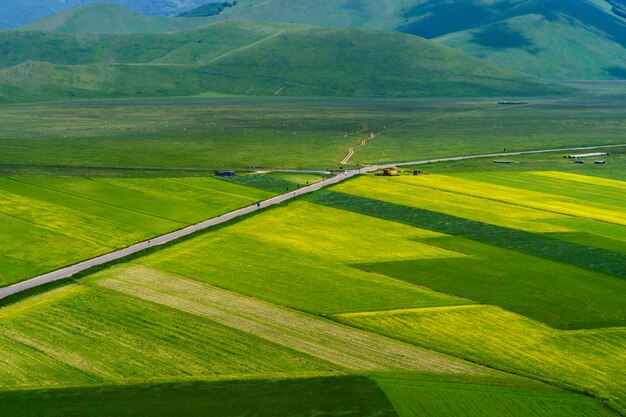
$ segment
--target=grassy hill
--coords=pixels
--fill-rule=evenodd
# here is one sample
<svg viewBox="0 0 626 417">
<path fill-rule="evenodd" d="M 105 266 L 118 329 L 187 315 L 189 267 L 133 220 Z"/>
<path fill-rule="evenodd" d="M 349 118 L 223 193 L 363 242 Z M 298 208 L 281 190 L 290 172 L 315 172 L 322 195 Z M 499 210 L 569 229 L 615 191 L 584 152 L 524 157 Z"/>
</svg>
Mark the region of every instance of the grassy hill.
<svg viewBox="0 0 626 417">
<path fill-rule="evenodd" d="M 626 78 L 626 20 L 615 12 L 615 6 L 604 0 L 465 0 L 446 2 L 434 0 L 401 2 L 390 0 L 374 0 L 355 2 L 344 0 L 299 1 L 295 4 L 288 0 L 241 0 L 237 6 L 223 12 L 223 17 L 242 17 L 261 20 L 273 20 L 335 26 L 357 26 L 399 31 L 437 40 L 478 57 L 511 68 L 545 78 L 560 79 L 607 79 Z"/>
<path fill-rule="evenodd" d="M 38 20 L 23 27 L 24 30 L 43 31 L 51 31 L 63 33 L 107 33 L 112 34 L 162 32 L 194 28 L 207 23 L 207 19 L 197 18 L 160 18 L 144 15 L 123 7 L 109 3 L 95 3 L 80 7 L 66 10 Z"/>
<path fill-rule="evenodd" d="M 241 0 L 231 7 L 227 7 L 217 16 L 158 19 L 141 15 L 111 4 L 99 3 L 81 7 L 57 14 L 28 25 L 24 29 L 68 33 L 146 33 L 195 28 L 217 20 L 244 19 L 293 23 L 331 27 L 358 27 L 400 32 L 435 40 L 484 60 L 515 70 L 543 78 L 562 80 L 603 79 L 626 79 L 626 22 L 617 0 L 463 0 L 452 2 L 409 0 L 402 2 L 391 0 L 364 0 L 357 2 L 346 0 L 305 0 L 294 2 L 287 0 Z"/>
<path fill-rule="evenodd" d="M 538 76 L 551 79 L 626 79 L 626 23 L 620 18 L 590 2 L 582 1 L 546 1 L 525 2 L 507 13 L 481 26 L 442 36 L 437 40 L 483 59 Z"/>
<path fill-rule="evenodd" d="M 483 62 L 445 46 L 410 35 L 364 29 L 348 29 L 318 28 L 285 24 L 269 24 L 247 21 L 227 21 L 188 31 L 130 35 L 65 34 L 53 32 L 10 31 L 0 33 L 0 101 L 54 100 L 72 98 L 174 96 L 209 94 L 378 97 L 499 96 L 539 95 L 564 92 L 564 88 Z"/>
</svg>

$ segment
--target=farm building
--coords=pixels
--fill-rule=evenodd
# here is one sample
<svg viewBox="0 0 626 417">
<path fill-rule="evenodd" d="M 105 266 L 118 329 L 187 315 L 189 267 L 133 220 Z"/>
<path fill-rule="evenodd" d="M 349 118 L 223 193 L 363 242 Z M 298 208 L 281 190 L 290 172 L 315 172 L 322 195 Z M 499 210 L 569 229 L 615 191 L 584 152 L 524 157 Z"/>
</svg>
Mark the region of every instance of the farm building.
<svg viewBox="0 0 626 417">
<path fill-rule="evenodd" d="M 575 159 L 593 157 L 610 156 L 610 153 L 602 152 L 598 152 L 596 153 L 592 153 L 573 155 L 569 155 L 563 157 L 565 158 Z"/>
<path fill-rule="evenodd" d="M 384 176 L 398 176 L 400 175 L 399 171 L 395 168 L 387 168 L 386 170 L 385 168 L 382 174 Z"/>
</svg>

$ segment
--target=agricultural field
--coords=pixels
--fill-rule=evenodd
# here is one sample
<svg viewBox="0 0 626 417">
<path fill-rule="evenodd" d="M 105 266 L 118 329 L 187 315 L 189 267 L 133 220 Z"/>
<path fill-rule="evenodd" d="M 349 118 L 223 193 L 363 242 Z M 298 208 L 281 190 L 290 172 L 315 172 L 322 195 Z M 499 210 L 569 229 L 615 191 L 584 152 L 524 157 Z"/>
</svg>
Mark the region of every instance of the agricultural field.
<svg viewBox="0 0 626 417">
<path fill-rule="evenodd" d="M 624 95 L 585 94 L 570 98 L 533 98 L 528 105 L 508 107 L 497 105 L 493 99 L 409 99 L 405 100 L 224 97 L 173 98 L 66 102 L 51 104 L 3 105 L 0 114 L 0 145 L 3 150 L 0 172 L 3 176 L 26 175 L 142 175 L 138 169 L 161 168 L 160 172 L 175 175 L 175 171 L 163 171 L 167 168 L 228 169 L 246 169 L 252 166 L 270 168 L 310 168 L 337 169 L 349 148 L 372 134 L 378 135 L 358 150 L 348 164 L 366 164 L 382 162 L 414 161 L 440 157 L 532 149 L 622 144 L 626 117 L 623 107 Z M 123 168 L 135 168 L 124 173 Z"/>
<path fill-rule="evenodd" d="M 141 415 L 160 417 L 182 416 L 239 417 L 245 415 L 264 417 L 316 416 L 325 417 L 337 416 L 358 417 L 398 417 L 393 406 L 376 383 L 364 377 L 344 377 L 326 378 L 258 379 L 211 382 L 195 381 L 171 383 L 77 388 L 0 393 L 0 413 L 17 417 L 82 417 L 86 415 L 97 417 L 134 417 Z"/>
<path fill-rule="evenodd" d="M 625 356 L 626 331 L 623 327 L 592 330 L 568 331 L 559 331 L 522 316 L 514 314 L 497 307 L 480 305 L 476 306 L 448 307 L 374 313 L 358 313 L 338 316 L 336 320 L 411 343 L 489 366 L 545 381 L 579 391 L 583 390 L 608 401 L 611 406 L 622 412 L 626 409 L 625 393 L 626 369 Z"/>
<path fill-rule="evenodd" d="M 588 392 L 608 400 L 613 407 L 623 411 L 626 404 L 624 396 L 626 330 L 624 234 L 623 181 L 571 172 L 523 171 L 459 172 L 390 178 L 362 177 L 333 187 L 307 199 L 327 206 L 426 229 L 446 236 L 411 239 L 465 256 L 426 260 L 388 260 L 351 264 L 359 269 L 474 301 L 478 304 L 350 313 L 335 315 L 336 320 L 411 343 L 496 368 Z"/>
<path fill-rule="evenodd" d="M 275 375 L 291 373 L 310 374 L 335 372 L 338 368 L 330 363 L 232 328 L 180 310 L 167 308 L 100 288 L 70 285 L 2 309 L 0 343 L 4 365 L 0 370 L 0 385 L 4 390 L 29 387 L 92 385 L 107 383 L 129 383 L 160 379 L 183 380 L 195 377 L 213 378 L 231 375 Z"/>
<path fill-rule="evenodd" d="M 376 260 L 433 259 L 464 256 L 456 253 L 410 240 L 417 237 L 435 237 L 435 233 L 305 202 L 299 201 L 269 211 L 215 232 L 206 234 L 139 259 L 135 263 L 194 279 L 278 304 L 317 314 L 369 310 L 466 304 L 466 300 L 430 291 L 353 268 L 349 264 Z M 385 245 L 380 246 L 379 241 L 386 241 Z"/>
<path fill-rule="evenodd" d="M 0 0 L 0 417 L 626 417 L 626 52 L 626 0 L 235 0 L 205 4 L 210 0 L 24 0 L 4 17 Z"/>
<path fill-rule="evenodd" d="M 304 198 L 268 210 L 33 295 L 5 302 L 0 311 L 0 410 L 13 415 L 78 415 L 105 400 L 106 407 L 93 412 L 137 413 L 132 404 L 143 404 L 158 415 L 172 415 L 167 401 L 181 402 L 185 412 L 212 416 L 226 406 L 239 416 L 258 398 L 259 415 L 289 415 L 288 407 L 305 416 L 365 416 L 420 417 L 429 409 L 434 416 L 474 417 L 496 409 L 504 416 L 607 417 L 626 410 L 624 347 L 626 341 L 624 300 L 626 284 L 617 267 L 625 254 L 617 249 L 624 238 L 620 204 L 622 181 L 574 173 L 544 171 L 515 173 L 460 172 L 393 178 L 362 176 Z M 96 201 L 165 219 L 186 222 L 202 203 L 209 217 L 213 183 L 225 188 L 217 190 L 220 198 L 231 198 L 235 190 L 252 190 L 247 199 L 277 193 L 286 182 L 292 186 L 320 179 L 318 175 L 279 174 L 238 176 L 227 181 L 205 178 L 20 178 L 4 180 L 18 191 L 23 184 L 44 189 L 43 196 L 60 194 L 92 204 Z M 202 190 L 203 200 L 191 193 L 178 211 L 165 203 L 183 190 Z M 126 197 L 153 189 L 168 190 L 152 204 Z M 571 258 L 570 249 L 592 250 L 596 260 Z M 309 390 L 319 391 L 318 402 L 298 401 Z M 120 186 L 125 194 L 116 197 L 105 190 Z M 590 217 L 579 216 L 583 206 L 590 206 Z M 504 193 L 508 197 L 489 198 L 487 192 Z M 590 221 L 603 225 L 596 232 Z M 564 190 L 571 181 L 574 192 Z"/>
<path fill-rule="evenodd" d="M 0 179 L 0 246 L 2 253 L 0 260 L 0 287 L 129 245 L 218 215 L 270 197 L 275 193 L 209 178 L 90 178 L 13 177 Z"/>
<path fill-rule="evenodd" d="M 455 237 L 414 238 L 421 242 L 467 256 L 430 261 L 415 259 L 365 263 L 356 265 L 361 269 L 470 299 L 483 303 L 495 304 L 559 328 L 578 328 L 622 326 L 626 323 L 624 267 L 624 228 L 621 223 L 626 214 L 620 204 L 619 190 L 624 182 L 576 175 L 550 172 L 533 173 L 428 175 L 416 177 L 403 176 L 391 179 L 364 177 L 333 187 L 331 192 L 310 197 L 315 201 L 334 207 L 409 224 Z M 552 176 L 558 184 L 556 194 L 548 194 L 549 188 L 531 191 L 518 188 L 537 179 L 536 187 L 546 187 L 543 180 Z M 608 185 L 596 187 L 592 195 L 597 195 L 599 202 L 590 202 L 581 189 L 585 185 L 582 181 L 594 181 Z M 499 175 L 512 178 L 506 185 L 493 185 L 477 179 L 485 177 L 495 178 Z M 573 186 L 583 197 L 578 199 L 573 191 L 567 196 L 561 195 L 567 187 L 562 178 L 574 179 Z M 601 225 L 599 235 L 592 226 L 594 222 Z M 510 262 L 515 262 L 515 268 L 510 268 Z M 525 182 L 514 178 L 528 178 Z"/>
<path fill-rule="evenodd" d="M 615 416 L 612 412 L 603 407 L 598 400 L 556 390 L 551 390 L 536 386 L 517 386 L 509 384 L 498 384 L 492 380 L 467 380 L 461 381 L 457 378 L 414 378 L 379 378 L 378 382 L 394 405 L 400 417 L 420 417 L 424 416 L 441 417 L 457 416 L 472 417 L 484 417 L 486 410 L 492 415 L 507 417 L 557 416 L 586 417 Z"/>
</svg>

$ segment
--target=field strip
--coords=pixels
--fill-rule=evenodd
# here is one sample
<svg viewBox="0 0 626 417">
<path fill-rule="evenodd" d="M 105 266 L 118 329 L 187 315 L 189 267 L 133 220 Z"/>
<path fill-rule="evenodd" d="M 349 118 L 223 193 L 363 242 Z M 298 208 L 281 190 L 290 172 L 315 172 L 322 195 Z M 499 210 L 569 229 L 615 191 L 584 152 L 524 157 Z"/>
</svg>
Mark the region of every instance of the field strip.
<svg viewBox="0 0 626 417">
<path fill-rule="evenodd" d="M 563 190 L 567 191 L 572 189 L 567 187 L 567 183 L 571 183 L 575 181 L 573 181 L 563 178 L 547 177 L 564 185 L 560 186 L 551 184 L 541 184 L 542 187 L 558 190 Z M 626 202 L 626 197 L 620 197 L 587 191 L 581 190 L 576 190 L 576 193 L 579 194 L 588 195 L 594 197 L 603 197 L 613 199 L 617 199 L 622 200 Z M 501 180 L 503 178 L 496 175 L 485 173 L 477 173 L 475 177 L 482 178 L 489 178 L 497 180 Z M 519 183 L 521 184 L 532 185 L 532 182 L 523 180 L 518 178 L 505 178 L 509 182 Z M 579 181 L 577 182 L 581 184 L 592 185 L 592 184 Z M 516 188 L 518 187 L 512 186 L 510 188 Z M 533 175 L 537 175 L 534 172 Z"/>
<path fill-rule="evenodd" d="M 130 212 L 138 214 L 149 217 L 156 218 L 174 223 L 178 225 L 182 225 L 185 224 L 179 221 L 168 218 L 163 217 L 148 213 L 126 207 L 120 206 L 106 202 L 65 191 L 29 182 L 22 179 L 8 178 L 9 180 L 35 187 L 62 194 L 68 195 L 72 197 L 92 202 L 106 206 L 112 207 L 119 210 Z M 74 210 L 89 214 L 88 212 L 79 208 L 73 208 Z"/>
<path fill-rule="evenodd" d="M 84 237 L 78 236 L 70 233 L 66 231 L 62 231 L 48 226 L 44 224 L 31 221 L 32 220 L 23 219 L 19 217 L 0 211 L 0 217 L 4 216 L 15 221 L 37 227 L 51 232 L 55 234 L 70 237 L 74 239 L 95 245 L 101 247 L 110 249 L 114 249 L 114 246 L 111 246 L 96 240 L 91 240 Z M 2 298 L 0 295 L 0 299 Z"/>
<path fill-rule="evenodd" d="M 97 266 L 103 265 L 132 255 L 153 247 L 157 247 L 180 239 L 195 233 L 253 213 L 260 208 L 256 205 L 251 205 L 189 226 L 183 229 L 159 236 L 110 253 L 75 264 L 69 267 L 46 273 L 19 283 L 0 288 L 0 299 L 13 295 L 57 281 L 68 278 Z M 626 143 L 617 145 L 607 145 L 525 151 L 470 155 L 429 159 L 419 161 L 374 165 L 355 170 L 349 170 L 311 185 L 266 200 L 261 203 L 263 208 L 283 203 L 297 197 L 317 191 L 328 186 L 336 184 L 360 174 L 391 167 L 400 166 L 422 165 L 440 162 L 449 162 L 485 158 L 533 154 L 548 153 L 622 147 L 626 147 Z"/>
<path fill-rule="evenodd" d="M 596 220 L 602 222 L 622 226 L 626 226 L 626 220 L 616 216 L 613 216 L 614 210 L 612 206 L 604 205 L 604 207 L 593 205 L 589 205 L 585 206 L 575 199 L 571 197 L 562 197 L 568 200 L 564 200 L 552 199 L 555 195 L 544 192 L 529 191 L 512 186 L 493 185 L 484 181 L 474 180 L 467 180 L 486 187 L 485 184 L 502 189 L 508 189 L 509 193 L 501 193 L 502 197 L 497 197 L 495 192 L 492 196 L 478 194 L 467 188 L 461 189 L 446 188 L 449 183 L 444 183 L 444 185 L 434 184 L 412 184 L 402 181 L 402 183 L 419 188 L 426 189 L 434 191 L 451 193 L 459 196 L 470 197 L 509 205 L 543 212 L 563 216 L 567 216 L 575 218 L 579 218 L 583 217 L 580 212 L 581 208 L 585 208 L 587 211 L 584 217 Z M 517 190 L 524 191 L 535 194 L 539 198 L 546 198 L 546 201 L 530 199 L 521 201 L 511 196 L 516 194 L 509 192 Z M 391 178 L 384 181 L 394 182 Z M 525 183 L 522 179 L 517 182 Z M 489 175 L 483 175 L 489 179 Z"/>
<path fill-rule="evenodd" d="M 531 171 L 530 174 L 541 177 L 549 178 L 564 181 L 583 184 L 617 189 L 626 191 L 626 181 L 622 181 L 589 175 L 585 175 L 553 171 Z"/>
<path fill-rule="evenodd" d="M 128 266 L 105 271 L 96 284 L 122 293 L 208 318 L 222 324 L 328 361 L 353 371 L 415 371 L 460 374 L 474 374 L 482 372 L 478 367 L 441 354 L 418 348 L 374 334 L 358 330 L 237 294 L 232 292 L 201 284 L 167 273 L 141 266 Z"/>
<path fill-rule="evenodd" d="M 339 314 L 333 316 L 335 317 L 348 318 L 352 318 L 374 316 L 396 315 L 401 314 L 423 313 L 428 312 L 456 311 L 474 309 L 481 309 L 486 306 L 482 304 L 469 304 L 467 305 L 449 306 L 416 308 L 400 309 L 376 311 L 370 311 Z"/>
</svg>

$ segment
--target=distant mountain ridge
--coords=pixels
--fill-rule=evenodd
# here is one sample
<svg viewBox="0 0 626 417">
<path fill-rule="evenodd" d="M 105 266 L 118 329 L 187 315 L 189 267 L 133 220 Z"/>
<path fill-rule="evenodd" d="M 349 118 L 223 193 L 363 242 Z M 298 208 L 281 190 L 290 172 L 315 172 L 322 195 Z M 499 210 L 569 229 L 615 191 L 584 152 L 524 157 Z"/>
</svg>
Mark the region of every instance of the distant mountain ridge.
<svg viewBox="0 0 626 417">
<path fill-rule="evenodd" d="M 162 33 L 116 34 L 82 34 L 28 31 L 0 31 L 0 101 L 29 101 L 80 98 L 171 96 L 184 96 L 214 94 L 284 96 L 400 97 L 486 96 L 491 97 L 539 95 L 562 93 L 567 89 L 484 62 L 445 46 L 410 35 L 366 29 L 342 28 L 322 28 L 299 25 L 230 20 L 191 30 Z"/>
<path fill-rule="evenodd" d="M 625 0 L 457 0 L 453 1 L 427 0 L 239 0 L 236 5 L 224 8 L 218 16 L 178 19 L 156 19 L 133 17 L 128 15 L 110 18 L 111 14 L 87 13 L 85 7 L 67 11 L 30 24 L 26 29 L 78 33 L 127 33 L 156 32 L 194 28 L 210 22 L 231 19 L 248 19 L 267 22 L 272 21 L 297 23 L 333 27 L 360 27 L 402 32 L 428 38 L 504 67 L 546 79 L 561 80 L 599 80 L 626 79 L 626 21 L 616 11 Z M 202 14 L 214 7 L 201 7 L 190 14 Z M 91 6 L 92 11 L 106 6 Z"/>
</svg>

